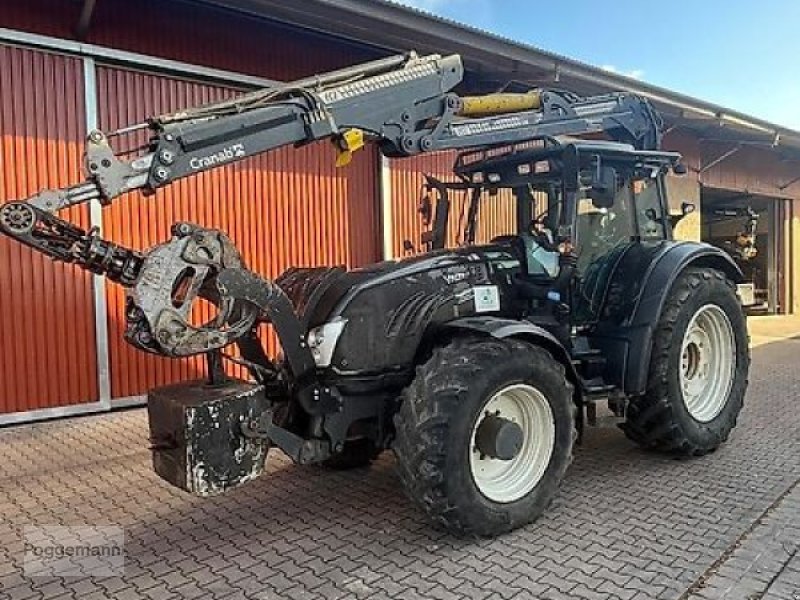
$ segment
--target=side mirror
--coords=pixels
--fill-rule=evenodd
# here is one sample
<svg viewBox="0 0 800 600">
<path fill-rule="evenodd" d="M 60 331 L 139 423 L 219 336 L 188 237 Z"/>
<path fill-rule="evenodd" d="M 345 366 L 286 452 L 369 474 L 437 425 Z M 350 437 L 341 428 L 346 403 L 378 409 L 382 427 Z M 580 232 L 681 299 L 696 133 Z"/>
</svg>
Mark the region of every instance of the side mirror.
<svg viewBox="0 0 800 600">
<path fill-rule="evenodd" d="M 432 208 L 432 202 L 428 193 L 426 193 L 419 199 L 417 210 L 421 217 L 424 226 L 428 226 L 431 224 L 433 211 Z"/>
<path fill-rule="evenodd" d="M 685 216 L 696 211 L 696 205 L 693 203 L 684 201 L 681 205 L 681 212 L 683 216 Z"/>
<path fill-rule="evenodd" d="M 591 187 L 589 191 L 589 197 L 595 207 L 608 209 L 613 207 L 617 191 L 617 171 L 614 167 L 602 166 L 592 176 Z"/>
<path fill-rule="evenodd" d="M 676 163 L 673 167 L 673 172 L 674 174 L 679 176 L 686 175 L 688 171 L 687 167 L 682 163 Z"/>
</svg>

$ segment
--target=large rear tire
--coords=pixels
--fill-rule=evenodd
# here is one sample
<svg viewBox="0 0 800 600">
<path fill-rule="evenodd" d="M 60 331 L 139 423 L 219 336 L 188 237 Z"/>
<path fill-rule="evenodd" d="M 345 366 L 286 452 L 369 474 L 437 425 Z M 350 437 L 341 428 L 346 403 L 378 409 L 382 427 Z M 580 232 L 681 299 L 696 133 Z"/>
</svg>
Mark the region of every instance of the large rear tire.
<svg viewBox="0 0 800 600">
<path fill-rule="evenodd" d="M 408 494 L 435 521 L 455 534 L 493 536 L 529 523 L 542 514 L 552 500 L 571 460 L 575 426 L 572 386 L 566 379 L 563 366 L 543 349 L 517 340 L 502 340 L 486 337 L 455 338 L 446 346 L 435 349 L 430 359 L 418 368 L 415 380 L 404 392 L 401 407 L 395 418 L 396 436 L 394 447 L 400 474 Z"/>
<path fill-rule="evenodd" d="M 699 456 L 714 450 L 727 439 L 737 420 L 747 387 L 750 360 L 745 317 L 733 283 L 717 270 L 705 268 L 689 268 L 679 276 L 670 292 L 655 332 L 646 394 L 629 402 L 623 429 L 628 437 L 643 446 L 684 456 Z"/>
</svg>

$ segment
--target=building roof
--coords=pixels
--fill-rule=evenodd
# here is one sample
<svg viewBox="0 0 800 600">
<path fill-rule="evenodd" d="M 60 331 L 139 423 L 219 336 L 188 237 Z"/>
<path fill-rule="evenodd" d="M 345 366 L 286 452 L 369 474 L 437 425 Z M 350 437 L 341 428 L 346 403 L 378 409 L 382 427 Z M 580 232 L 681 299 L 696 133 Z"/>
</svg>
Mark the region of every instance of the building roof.
<svg viewBox="0 0 800 600">
<path fill-rule="evenodd" d="M 581 94 L 595 94 L 614 90 L 636 93 L 650 98 L 664 116 L 668 126 L 691 129 L 703 138 L 767 146 L 796 155 L 800 150 L 800 132 L 744 113 L 615 73 L 548 51 L 386 0 L 304 0 L 300 3 L 281 0 L 203 0 L 209 3 L 355 41 L 386 51 L 402 52 L 414 49 L 421 53 L 459 53 L 473 82 L 480 81 L 483 86 L 494 84 L 498 87 L 512 81 L 548 87 L 561 87 Z"/>
</svg>

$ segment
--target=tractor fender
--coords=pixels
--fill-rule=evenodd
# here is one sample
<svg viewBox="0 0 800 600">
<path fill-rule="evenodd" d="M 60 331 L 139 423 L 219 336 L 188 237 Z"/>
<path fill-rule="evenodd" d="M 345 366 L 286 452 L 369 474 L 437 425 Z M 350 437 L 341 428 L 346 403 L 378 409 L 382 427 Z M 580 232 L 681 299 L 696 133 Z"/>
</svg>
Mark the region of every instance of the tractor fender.
<svg viewBox="0 0 800 600">
<path fill-rule="evenodd" d="M 488 335 L 500 339 L 512 338 L 530 342 L 545 349 L 559 362 L 564 366 L 567 379 L 573 384 L 576 402 L 580 403 L 582 399 L 582 389 L 580 379 L 568 351 L 560 341 L 551 333 L 545 329 L 530 322 L 489 316 L 466 317 L 447 322 L 440 327 L 438 331 L 462 333 L 467 332 Z"/>
<path fill-rule="evenodd" d="M 635 303 L 625 325 L 620 329 L 624 330 L 628 348 L 623 388 L 626 393 L 635 395 L 645 393 L 653 342 L 653 336 L 669 293 L 676 280 L 684 270 L 690 267 L 712 268 L 722 272 L 735 283 L 741 283 L 744 277 L 740 268 L 726 252 L 708 244 L 696 242 L 677 242 L 666 247 L 662 253 L 653 260 L 644 277 L 643 289 Z"/>
</svg>

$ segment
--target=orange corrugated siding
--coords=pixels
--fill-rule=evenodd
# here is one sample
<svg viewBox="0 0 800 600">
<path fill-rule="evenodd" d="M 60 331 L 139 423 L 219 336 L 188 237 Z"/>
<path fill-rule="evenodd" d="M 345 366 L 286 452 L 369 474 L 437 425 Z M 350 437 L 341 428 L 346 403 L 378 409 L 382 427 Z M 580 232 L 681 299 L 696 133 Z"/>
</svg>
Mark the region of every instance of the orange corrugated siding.
<svg viewBox="0 0 800 600">
<path fill-rule="evenodd" d="M 425 174 L 432 175 L 444 181 L 453 180 L 452 168 L 456 152 L 444 152 L 435 154 L 418 156 L 390 161 L 392 222 L 393 226 L 392 243 L 393 257 L 404 257 L 403 240 L 410 240 L 415 248 L 420 248 L 421 235 L 424 228 L 417 210 Z M 476 242 L 483 243 L 498 235 L 513 232 L 515 225 L 515 210 L 511 194 L 504 190 L 498 196 L 485 199 L 480 205 L 476 236 Z M 454 246 L 460 242 L 466 218 L 467 204 L 467 195 L 463 192 L 452 192 L 448 232 L 448 246 Z"/>
<path fill-rule="evenodd" d="M 144 248 L 167 238 L 172 222 L 186 220 L 227 231 L 251 268 L 264 276 L 274 277 L 288 267 L 343 264 L 355 267 L 378 259 L 378 231 L 375 201 L 376 177 L 374 148 L 359 152 L 348 169 L 334 169 L 334 149 L 326 142 L 298 149 L 283 149 L 187 179 L 146 198 L 133 196 L 119 200 L 104 212 L 105 236 L 130 247 Z M 231 93 L 224 88 L 103 66 L 98 71 L 100 126 L 107 131 L 154 114 L 207 102 Z M 194 376 L 202 371 L 202 360 L 174 361 L 146 355 L 123 343 L 124 309 L 123 291 L 115 285 L 108 288 L 111 347 L 112 396 L 121 397 L 139 394 L 153 386 Z"/>
<path fill-rule="evenodd" d="M 389 52 L 357 45 L 346 40 L 302 30 L 202 3 L 158 0 L 104 0 L 96 3 L 91 25 L 84 42 L 279 80 L 290 80 L 385 56 Z M 0 26 L 74 40 L 75 30 L 82 8 L 82 2 L 59 0 L 26 0 L 22 2 L 0 2 Z"/>
<path fill-rule="evenodd" d="M 2 236 L 0 240 L 0 413 L 15 412 L 93 401 L 98 397 L 91 280 L 87 274 L 45 258 Z M 0 137 L 0 202 L 26 197 L 44 187 L 60 187 L 79 181 L 82 141 L 85 135 L 82 64 L 80 60 L 48 53 L 0 45 Z M 85 227 L 88 223 L 87 209 L 82 207 L 65 212 L 65 217 Z"/>
</svg>

